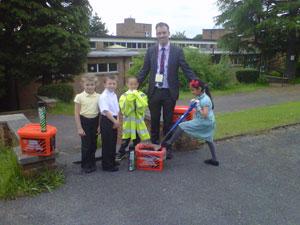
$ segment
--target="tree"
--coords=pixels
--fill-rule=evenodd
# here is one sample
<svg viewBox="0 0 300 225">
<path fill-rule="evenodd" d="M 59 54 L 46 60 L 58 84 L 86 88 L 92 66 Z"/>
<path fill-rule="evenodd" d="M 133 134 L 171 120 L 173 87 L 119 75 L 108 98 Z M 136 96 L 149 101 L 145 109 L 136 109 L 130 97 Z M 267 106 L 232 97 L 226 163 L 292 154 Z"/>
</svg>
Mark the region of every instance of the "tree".
<svg viewBox="0 0 300 225">
<path fill-rule="evenodd" d="M 203 35 L 202 34 L 198 34 L 194 37 L 192 38 L 195 40 L 202 40 L 203 39 Z"/>
<path fill-rule="evenodd" d="M 64 76 L 72 74 L 77 74 L 82 71 L 84 62 L 89 49 L 87 36 L 89 21 L 89 17 L 91 9 L 88 0 L 2 0 L 0 4 L 0 66 L 4 75 L 4 82 L 5 86 L 0 87 L 5 90 L 6 105 L 2 106 L 10 110 L 19 109 L 18 87 L 23 85 L 30 81 L 41 77 L 44 84 L 51 83 L 54 76 Z"/>
<path fill-rule="evenodd" d="M 187 39 L 186 34 L 185 36 L 185 31 L 181 32 L 177 32 L 176 30 L 176 33 L 172 35 L 171 34 L 171 39 Z"/>
<path fill-rule="evenodd" d="M 286 56 L 286 67 L 284 75 L 291 79 L 295 77 L 296 65 L 300 51 L 300 35 L 299 31 L 300 27 L 300 0 L 241 0 L 237 1 L 233 0 L 218 0 L 219 10 L 222 12 L 216 19 L 218 25 L 222 24 L 224 28 L 231 31 L 222 38 L 221 45 L 222 46 L 234 51 L 261 51 L 263 58 L 267 59 L 277 53 L 284 53 Z"/>
<path fill-rule="evenodd" d="M 106 36 L 108 32 L 108 31 L 105 26 L 105 23 L 102 22 L 100 17 L 99 17 L 97 13 L 90 19 L 89 32 L 89 36 L 92 37 L 97 37 Z"/>
</svg>

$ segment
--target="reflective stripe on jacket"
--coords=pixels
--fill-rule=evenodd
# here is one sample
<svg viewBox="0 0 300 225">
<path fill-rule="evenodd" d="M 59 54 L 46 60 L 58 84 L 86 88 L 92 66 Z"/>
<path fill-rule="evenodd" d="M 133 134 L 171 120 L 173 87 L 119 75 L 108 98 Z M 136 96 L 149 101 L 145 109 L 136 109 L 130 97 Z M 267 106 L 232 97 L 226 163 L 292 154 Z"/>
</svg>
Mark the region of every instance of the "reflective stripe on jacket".
<svg viewBox="0 0 300 225">
<path fill-rule="evenodd" d="M 123 126 L 122 139 L 126 139 L 130 138 L 132 140 L 136 139 L 136 134 L 137 132 L 141 140 L 145 140 L 150 139 L 150 136 L 144 121 L 145 114 L 148 104 L 147 96 L 142 92 L 140 91 L 127 91 L 120 97 L 119 102 L 120 108 L 123 115 Z"/>
</svg>

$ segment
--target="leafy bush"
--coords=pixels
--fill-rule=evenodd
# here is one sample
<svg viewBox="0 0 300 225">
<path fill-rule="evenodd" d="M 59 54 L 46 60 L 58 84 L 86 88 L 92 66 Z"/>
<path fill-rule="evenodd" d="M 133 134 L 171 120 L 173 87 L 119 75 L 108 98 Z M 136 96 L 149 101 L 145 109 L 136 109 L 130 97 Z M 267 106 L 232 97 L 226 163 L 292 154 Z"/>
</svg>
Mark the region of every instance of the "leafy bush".
<svg viewBox="0 0 300 225">
<path fill-rule="evenodd" d="M 25 176 L 21 173 L 21 169 L 17 162 L 17 158 L 13 150 L 7 147 L 0 146 L 0 198 L 7 199 L 12 199 L 18 196 L 29 195 L 35 195 L 42 192 L 47 191 L 51 191 L 64 183 L 64 176 L 62 171 L 58 170 L 51 170 L 45 169 L 33 174 Z"/>
<path fill-rule="evenodd" d="M 260 75 L 257 81 L 258 84 L 267 85 L 269 84 L 268 79 L 267 79 L 265 74 L 260 74 Z"/>
<path fill-rule="evenodd" d="M 143 66 L 144 60 L 144 54 L 141 54 L 133 58 L 133 61 L 132 59 L 133 64 L 132 65 L 128 71 L 128 74 L 124 75 L 127 76 L 137 76 L 140 70 Z M 146 79 L 143 83 L 140 88 L 144 93 L 147 93 L 148 87 L 149 76 L 148 75 Z"/>
<path fill-rule="evenodd" d="M 208 83 L 209 83 L 210 87 L 214 89 L 221 89 L 226 87 L 230 81 L 231 74 L 230 65 L 229 61 L 227 57 L 222 58 L 219 64 L 213 64 L 211 60 L 211 56 L 209 55 L 200 53 L 198 49 L 184 49 L 184 54 L 187 62 L 191 68 L 195 73 L 198 77 L 200 79 Z M 131 75 L 137 75 L 143 65 L 144 59 L 144 55 L 140 55 L 133 58 L 133 66 L 129 69 L 128 74 Z M 189 84 L 188 86 L 188 81 L 181 70 L 179 70 L 179 76 L 180 90 L 188 90 Z M 143 91 L 147 90 L 148 80 L 146 80 L 142 85 L 142 89 Z"/>
<path fill-rule="evenodd" d="M 257 82 L 257 81 L 259 77 L 259 71 L 254 69 L 244 69 L 242 70 L 236 71 L 236 77 L 239 82 L 244 83 L 253 83 Z"/>
<path fill-rule="evenodd" d="M 0 146 L 0 198 L 12 198 L 17 194 L 18 190 L 18 182 L 21 175 L 20 170 L 20 168 L 18 164 L 16 156 L 9 147 Z"/>
<path fill-rule="evenodd" d="M 222 56 L 220 62 L 217 64 L 213 64 L 212 71 L 213 71 L 210 77 L 207 78 L 208 81 L 210 85 L 213 89 L 223 89 L 229 86 L 230 81 L 232 76 L 233 76 L 232 71 L 230 67 L 231 64 L 228 56 Z"/>
<path fill-rule="evenodd" d="M 271 71 L 270 74 L 272 76 L 278 77 L 282 77 L 282 74 L 280 72 L 276 71 Z"/>
<path fill-rule="evenodd" d="M 61 100 L 65 102 L 69 102 L 73 99 L 74 95 L 74 91 L 72 86 L 68 84 L 62 83 L 60 84 L 52 84 L 39 87 L 38 91 L 38 95 L 45 96 L 52 98 L 56 98 Z"/>
<path fill-rule="evenodd" d="M 184 49 L 185 58 L 187 62 L 191 68 L 196 74 L 198 78 L 208 83 L 212 89 L 223 89 L 228 86 L 230 82 L 231 72 L 229 59 L 227 56 L 223 56 L 218 64 L 213 64 L 210 55 L 200 53 L 197 49 Z M 180 83 L 184 91 L 188 89 L 188 82 L 181 70 L 179 74 Z"/>
</svg>

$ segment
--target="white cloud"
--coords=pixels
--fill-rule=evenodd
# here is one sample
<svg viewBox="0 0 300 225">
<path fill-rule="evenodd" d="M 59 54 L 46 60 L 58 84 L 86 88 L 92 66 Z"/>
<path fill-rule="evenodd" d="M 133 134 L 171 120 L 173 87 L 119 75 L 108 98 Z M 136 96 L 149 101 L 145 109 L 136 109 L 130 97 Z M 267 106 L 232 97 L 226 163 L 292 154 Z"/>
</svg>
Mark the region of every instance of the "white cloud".
<svg viewBox="0 0 300 225">
<path fill-rule="evenodd" d="M 202 33 L 202 29 L 212 28 L 215 26 L 213 18 L 219 14 L 216 4 L 216 0 L 210 0 L 202 1 L 196 0 L 176 1 L 164 0 L 166 1 L 158 0 L 144 1 L 132 0 L 120 1 L 112 0 L 108 1 L 90 0 L 90 3 L 94 11 L 98 13 L 98 14 L 106 24 L 110 34 L 116 34 L 116 23 L 123 23 L 125 18 L 131 17 L 135 19 L 137 23 L 151 23 L 153 30 L 151 35 L 155 36 L 154 29 L 156 23 L 161 22 L 169 23 L 171 34 L 177 31 L 181 32 L 185 31 L 186 36 L 191 38 L 200 33 Z"/>
</svg>

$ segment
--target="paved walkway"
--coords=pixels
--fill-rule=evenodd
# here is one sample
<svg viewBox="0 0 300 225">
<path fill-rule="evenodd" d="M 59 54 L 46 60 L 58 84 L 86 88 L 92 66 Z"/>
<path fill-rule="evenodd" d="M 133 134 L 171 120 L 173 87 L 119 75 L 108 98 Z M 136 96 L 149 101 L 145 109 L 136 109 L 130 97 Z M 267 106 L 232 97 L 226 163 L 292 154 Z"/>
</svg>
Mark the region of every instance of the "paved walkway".
<svg viewBox="0 0 300 225">
<path fill-rule="evenodd" d="M 101 224 L 110 225 L 179 225 L 183 224 L 194 225 L 209 225 L 213 224 L 222 225 L 258 224 L 265 225 L 293 225 L 300 224 L 300 216 L 299 212 L 300 204 L 300 125 L 271 131 L 271 133 L 257 136 L 247 136 L 217 143 L 217 152 L 221 164 L 219 168 L 205 165 L 202 161 L 209 156 L 207 147 L 203 146 L 198 151 L 182 152 L 175 153 L 175 158 L 167 162 L 162 173 L 141 171 L 127 172 L 125 161 L 121 166 L 121 171 L 116 173 L 110 173 L 98 171 L 89 175 L 79 175 L 77 166 L 71 163 L 66 169 L 66 184 L 52 193 L 45 193 L 33 198 L 20 198 L 14 201 L 0 202 L 0 225 L 97 225 Z"/>
<path fill-rule="evenodd" d="M 299 212 L 300 204 L 300 126 L 295 126 L 274 130 L 267 134 L 237 138 L 217 143 L 217 152 L 222 166 L 218 168 L 205 165 L 202 161 L 209 156 L 207 147 L 202 145 L 198 151 L 182 152 L 175 153 L 175 158 L 167 162 L 163 173 L 138 171 L 128 173 L 126 167 L 126 161 L 122 162 L 121 171 L 113 174 L 100 171 L 87 175 L 79 174 L 79 166 L 71 163 L 79 158 L 80 141 L 76 134 L 74 119 L 70 116 L 59 116 L 49 115 L 48 122 L 58 127 L 57 146 L 61 151 L 58 161 L 65 166 L 66 178 L 66 184 L 52 193 L 45 193 L 33 198 L 20 198 L 14 201 L 0 202 L 0 225 L 78 225 L 103 224 L 107 225 L 130 224 L 156 225 L 163 224 L 208 224 L 229 225 L 242 224 L 291 225 L 300 224 L 300 216 Z M 280 103 L 286 101 L 300 101 L 300 85 L 283 88 L 278 87 L 262 90 L 252 93 L 219 97 L 215 97 L 216 111 L 224 112 Z"/>
</svg>

